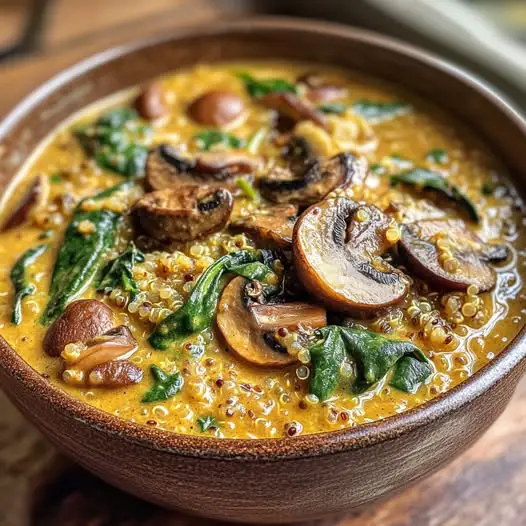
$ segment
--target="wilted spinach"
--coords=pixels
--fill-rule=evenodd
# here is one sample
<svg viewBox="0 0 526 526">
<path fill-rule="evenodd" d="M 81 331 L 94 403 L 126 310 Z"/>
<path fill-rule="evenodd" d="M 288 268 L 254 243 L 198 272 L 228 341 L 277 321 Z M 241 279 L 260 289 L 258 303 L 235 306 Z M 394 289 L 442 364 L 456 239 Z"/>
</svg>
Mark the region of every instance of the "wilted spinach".
<svg viewBox="0 0 526 526">
<path fill-rule="evenodd" d="M 355 371 L 350 383 L 350 390 L 356 394 L 362 393 L 379 381 L 392 369 L 393 373 L 389 385 L 406 392 L 414 392 L 432 372 L 431 365 L 421 350 L 409 341 L 390 339 L 365 329 L 334 326 L 328 326 L 315 332 L 315 341 L 309 347 L 312 362 L 313 374 L 310 384 L 310 392 L 322 400 L 328 399 L 340 381 L 340 370 L 346 356 L 352 361 Z"/>
<path fill-rule="evenodd" d="M 468 214 L 475 222 L 479 222 L 480 218 L 477 210 L 473 202 L 465 195 L 461 192 L 459 188 L 442 176 L 440 173 L 422 168 L 417 168 L 391 176 L 391 182 L 392 186 L 402 183 L 411 185 L 423 189 L 436 191 L 456 203 L 465 210 Z"/>
<path fill-rule="evenodd" d="M 437 148 L 432 150 L 426 155 L 425 159 L 429 162 L 441 165 L 447 164 L 449 157 L 447 153 L 443 148 Z"/>
<path fill-rule="evenodd" d="M 132 242 L 131 245 L 120 255 L 106 264 L 102 270 L 99 282 L 97 288 L 98 292 L 110 291 L 116 288 L 119 288 L 128 293 L 132 302 L 139 291 L 137 284 L 133 278 L 132 270 L 134 265 L 145 261 L 144 255 Z"/>
<path fill-rule="evenodd" d="M 109 111 L 92 124 L 77 129 L 73 132 L 82 146 L 101 168 L 110 170 L 125 176 L 136 176 L 144 172 L 148 150 L 144 144 L 151 131 L 149 126 L 142 122 L 137 112 L 130 108 L 120 108 Z"/>
<path fill-rule="evenodd" d="M 197 422 L 200 428 L 200 431 L 203 433 L 210 429 L 214 428 L 218 428 L 219 426 L 214 416 L 206 415 L 207 416 L 198 417 Z"/>
<path fill-rule="evenodd" d="M 322 104 L 317 108 L 324 113 L 329 114 L 340 114 L 344 113 L 347 107 L 347 105 L 343 103 L 339 102 L 336 102 L 332 103 L 328 103 Z"/>
<path fill-rule="evenodd" d="M 407 103 L 399 101 L 387 102 L 373 101 L 365 99 L 356 101 L 352 105 L 353 112 L 364 117 L 365 119 L 374 123 L 379 123 L 408 113 L 412 109 Z"/>
<path fill-rule="evenodd" d="M 229 148 L 237 149 L 244 146 L 244 140 L 228 133 L 216 130 L 206 130 L 194 136 L 194 139 L 201 150 L 209 151 L 214 145 L 222 145 Z"/>
<path fill-rule="evenodd" d="M 172 374 L 168 374 L 161 369 L 157 365 L 152 365 L 150 370 L 155 384 L 144 394 L 142 402 L 148 403 L 167 400 L 172 397 L 180 391 L 184 384 L 184 378 L 178 371 Z"/>
<path fill-rule="evenodd" d="M 83 210 L 83 200 L 77 207 L 74 213 L 70 224 L 66 230 L 63 241 L 58 253 L 51 280 L 50 293 L 50 299 L 41 319 L 42 324 L 47 325 L 54 321 L 61 313 L 68 302 L 81 292 L 98 270 L 103 257 L 107 250 L 113 247 L 117 229 L 122 217 L 120 213 L 102 208 L 98 210 Z M 125 182 L 102 192 L 88 199 L 92 201 L 99 201 L 109 197 L 116 192 L 126 190 L 131 187 L 131 183 Z M 79 232 L 79 223 L 89 221 L 95 229 L 92 233 L 86 234 Z"/>
<path fill-rule="evenodd" d="M 149 343 L 156 349 L 165 350 L 174 342 L 210 327 L 214 319 L 218 300 L 225 283 L 223 277 L 229 273 L 241 275 L 248 279 L 264 279 L 272 271 L 262 263 L 258 261 L 256 253 L 247 251 L 236 251 L 221 257 L 206 269 L 198 280 L 184 305 L 177 311 L 166 318 L 157 325 L 149 339 Z"/>
<path fill-rule="evenodd" d="M 252 97 L 257 98 L 276 92 L 283 92 L 296 93 L 296 87 L 291 83 L 282 79 L 257 79 L 247 73 L 242 72 L 237 75 L 243 82 L 247 91 Z"/>
<path fill-rule="evenodd" d="M 15 290 L 14 302 L 11 320 L 13 324 L 18 325 L 22 322 L 22 300 L 26 297 L 31 295 L 35 292 L 36 288 L 34 284 L 29 283 L 27 274 L 27 270 L 46 249 L 48 245 L 42 244 L 29 249 L 17 260 L 10 273 L 10 278 Z"/>
</svg>

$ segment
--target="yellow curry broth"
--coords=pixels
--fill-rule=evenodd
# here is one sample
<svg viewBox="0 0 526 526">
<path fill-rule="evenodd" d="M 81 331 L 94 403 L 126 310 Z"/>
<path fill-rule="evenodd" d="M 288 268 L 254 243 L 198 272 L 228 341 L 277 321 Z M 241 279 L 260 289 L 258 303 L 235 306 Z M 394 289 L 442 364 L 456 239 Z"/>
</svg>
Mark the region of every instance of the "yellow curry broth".
<svg viewBox="0 0 526 526">
<path fill-rule="evenodd" d="M 526 297 L 521 293 L 525 270 L 525 237 L 518 198 L 505 189 L 510 186 L 499 164 L 469 132 L 438 110 L 392 87 L 346 73 L 328 70 L 325 77 L 348 86 L 347 104 L 362 99 L 385 101 L 402 100 L 410 102 L 411 112 L 378 124 L 368 124 L 347 112 L 343 117 L 330 117 L 329 137 L 314 137 L 318 148 L 332 154 L 345 149 L 365 155 L 377 171 L 369 175 L 365 189 L 355 189 L 356 196 L 385 208 L 400 189 L 390 189 L 387 174 L 396 172 L 400 162 L 388 156 L 396 155 L 441 171 L 474 201 L 482 218 L 479 226 L 470 224 L 485 241 L 504 242 L 511 248 L 511 259 L 499 266 L 497 290 L 471 298 L 466 294 L 412 288 L 408 298 L 400 305 L 364 324 L 391 337 L 409 338 L 427 354 L 435 369 L 431 378 L 413 395 L 389 387 L 385 379 L 358 397 L 341 388 L 327 401 L 319 404 L 308 395 L 308 381 L 297 378 L 298 364 L 285 369 L 267 370 L 249 366 L 227 351 L 211 329 L 187 339 L 184 344 L 165 352 L 153 350 L 146 341 L 152 330 L 151 313 L 113 294 L 103 299 L 112 308 L 119 323 L 129 326 L 140 347 L 131 361 L 144 369 L 144 380 L 135 386 L 112 390 L 70 387 L 60 379 L 61 361 L 47 356 L 41 346 L 46 329 L 38 322 L 48 300 L 48 291 L 54 259 L 72 211 L 64 213 L 60 196 L 68 192 L 77 201 L 122 181 L 122 177 L 96 167 L 87 157 L 71 133 L 72 124 L 92 121 L 106 105 L 91 108 L 56 133 L 38 155 L 24 169 L 23 179 L 14 188 L 3 213 L 4 220 L 23 193 L 25 183 L 39 174 L 63 174 L 52 185 L 45 214 L 37 214 L 21 226 L 0 234 L 0 328 L 3 336 L 31 366 L 78 399 L 126 419 L 182 433 L 201 434 L 196 418 L 213 415 L 220 426 L 211 433 L 230 438 L 259 438 L 284 436 L 293 425 L 297 433 L 312 433 L 339 429 L 383 418 L 410 409 L 457 385 L 494 358 L 524 325 Z M 199 148 L 191 138 L 207 127 L 197 125 L 186 115 L 187 104 L 209 89 L 224 89 L 238 94 L 247 106 L 243 115 L 225 129 L 246 141 L 259 131 L 263 139 L 251 147 L 251 153 L 267 157 L 270 165 L 280 151 L 267 137 L 272 125 L 272 114 L 251 99 L 235 72 L 244 70 L 257 77 L 281 78 L 292 81 L 310 68 L 304 65 L 270 64 L 205 65 L 171 74 L 161 80 L 170 114 L 153 123 L 152 144 L 186 145 L 191 152 Z M 184 301 L 200 273 L 216 258 L 228 251 L 254 245 L 248 236 L 224 233 L 180 247 L 176 257 L 155 252 L 134 274 L 143 292 L 156 294 L 159 316 L 162 309 L 176 310 Z M 50 246 L 30 269 L 30 281 L 36 285 L 36 293 L 23 301 L 23 322 L 17 327 L 10 322 L 13 294 L 9 273 L 17 258 L 27 249 L 41 242 Z M 142 395 L 152 386 L 148 367 L 154 363 L 167 372 L 181 371 L 185 381 L 183 389 L 168 401 L 149 404 L 141 403 Z M 454 336 L 446 345 L 433 329 L 433 320 L 427 315 L 436 311 L 452 328 Z M 448 162 L 439 166 L 426 160 L 426 155 L 437 148 L 447 151 Z M 161 293 L 172 271 L 179 274 L 170 282 L 179 295 L 170 303 Z M 457 318 L 465 303 L 476 303 L 480 316 Z M 123 230 L 112 257 L 118 254 L 132 234 L 128 224 Z M 452 203 L 439 201 L 439 207 L 454 217 L 466 218 Z M 236 214 L 252 210 L 256 204 L 242 198 L 236 200 Z M 90 287 L 81 297 L 102 299 Z M 495 189 L 489 196 L 480 191 L 485 183 Z M 119 102 L 130 101 L 130 93 L 125 93 Z M 194 278 L 191 283 L 184 280 L 189 272 Z M 39 239 L 50 229 L 52 237 Z"/>
</svg>

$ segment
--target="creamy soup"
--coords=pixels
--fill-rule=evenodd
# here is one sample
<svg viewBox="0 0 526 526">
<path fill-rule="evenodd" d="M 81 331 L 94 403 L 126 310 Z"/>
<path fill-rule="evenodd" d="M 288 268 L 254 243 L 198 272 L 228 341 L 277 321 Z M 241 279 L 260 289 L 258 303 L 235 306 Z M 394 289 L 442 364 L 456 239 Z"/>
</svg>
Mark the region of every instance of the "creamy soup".
<svg viewBox="0 0 526 526">
<path fill-rule="evenodd" d="M 4 198 L 0 239 L 0 333 L 34 369 L 71 396 L 118 417 L 173 432 L 231 438 L 270 438 L 338 430 L 378 420 L 412 409 L 459 384 L 497 356 L 523 326 L 526 298 L 521 292 L 525 269 L 523 204 L 499 163 L 471 132 L 433 106 L 389 85 L 354 74 L 311 65 L 279 63 L 201 65 L 177 72 L 87 108 L 55 131 L 27 164 Z"/>
</svg>

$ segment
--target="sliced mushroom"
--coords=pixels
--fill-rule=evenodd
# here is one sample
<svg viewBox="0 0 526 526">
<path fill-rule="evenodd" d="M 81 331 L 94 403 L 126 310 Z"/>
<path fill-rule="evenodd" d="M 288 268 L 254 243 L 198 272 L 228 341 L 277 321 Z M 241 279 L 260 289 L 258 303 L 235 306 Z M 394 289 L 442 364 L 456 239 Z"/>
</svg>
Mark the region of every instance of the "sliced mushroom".
<svg viewBox="0 0 526 526">
<path fill-rule="evenodd" d="M 219 183 L 240 175 L 253 173 L 258 169 L 259 163 L 257 159 L 251 156 L 227 152 L 204 152 L 194 159 L 185 158 L 175 149 L 167 145 L 161 145 L 148 154 L 146 169 L 146 185 L 148 190 L 161 190 L 169 188 L 179 188 L 184 184 L 205 183 L 209 185 Z"/>
<path fill-rule="evenodd" d="M 2 231 L 6 231 L 20 225 L 25 222 L 32 210 L 43 206 L 47 201 L 50 192 L 48 179 L 41 175 L 36 177 L 33 183 L 14 209 L 13 211 L 2 227 Z"/>
<path fill-rule="evenodd" d="M 290 249 L 294 225 L 297 217 L 297 207 L 290 205 L 284 205 L 264 209 L 254 214 L 239 220 L 230 225 L 230 229 L 247 233 L 261 243 L 267 242 L 280 248 L 285 249 Z"/>
<path fill-rule="evenodd" d="M 489 262 L 506 259 L 508 251 L 504 245 L 493 245 L 485 243 L 460 220 L 456 219 L 422 221 L 403 225 L 400 243 L 400 251 L 407 261 L 408 266 L 424 280 L 436 287 L 454 290 L 465 290 L 471 285 L 477 286 L 480 291 L 488 291 L 496 286 L 496 272 Z"/>
<path fill-rule="evenodd" d="M 127 327 L 121 326 L 112 329 L 90 340 L 84 344 L 80 343 L 69 346 L 61 354 L 64 364 L 63 380 L 67 383 L 73 385 L 86 385 L 110 387 L 118 387 L 139 382 L 142 378 L 142 371 L 128 361 L 138 349 L 137 342 Z"/>
<path fill-rule="evenodd" d="M 366 316 L 399 302 L 405 297 L 408 291 L 408 282 L 403 274 L 378 257 L 391 246 L 386 234 L 390 224 L 389 219 L 378 209 L 371 205 L 360 205 L 349 199 L 341 197 L 333 199 L 329 199 L 308 208 L 300 217 L 295 226 L 293 238 L 293 257 L 299 280 L 311 294 L 318 298 L 327 306 L 335 310 L 352 314 Z"/>
<path fill-rule="evenodd" d="M 297 80 L 297 82 L 303 84 L 308 88 L 307 93 L 307 97 L 311 100 L 317 102 L 328 102 L 344 98 L 347 94 L 347 90 L 344 86 L 330 83 L 325 80 L 324 77 L 314 72 L 309 72 L 300 76 Z"/>
<path fill-rule="evenodd" d="M 268 108 L 277 111 L 279 115 L 289 118 L 296 123 L 301 121 L 308 120 L 312 121 L 324 128 L 327 128 L 327 120 L 324 114 L 318 110 L 310 102 L 300 99 L 296 94 L 285 92 L 274 92 L 260 98 L 259 102 Z"/>
<path fill-rule="evenodd" d="M 47 330 L 43 343 L 44 350 L 49 356 L 58 357 L 63 351 L 65 346 L 71 343 L 81 342 L 84 343 L 109 330 L 113 327 L 113 314 L 110 308 L 103 303 L 97 300 L 78 300 L 69 304 L 64 311 Z"/>
<path fill-rule="evenodd" d="M 260 305 L 250 306 L 249 300 L 245 290 L 248 282 L 243 277 L 236 277 L 224 290 L 219 303 L 217 313 L 217 325 L 230 350 L 243 359 L 254 365 L 269 367 L 283 367 L 296 362 L 296 357 L 289 354 L 272 338 L 272 331 L 282 327 L 292 330 L 297 329 L 301 325 L 314 329 L 326 325 L 326 314 L 323 308 L 303 303 L 289 303 L 270 305 Z"/>
<path fill-rule="evenodd" d="M 311 160 L 306 163 L 303 169 L 296 173 L 290 169 L 277 167 L 268 175 L 259 179 L 260 189 L 265 198 L 276 203 L 294 203 L 300 205 L 310 205 L 319 201 L 337 187 L 346 187 L 352 184 L 361 184 L 367 174 L 367 166 L 364 160 L 347 153 L 341 153 L 324 161 Z"/>
<path fill-rule="evenodd" d="M 244 104 L 241 98 L 237 95 L 231 92 L 223 90 L 212 90 L 200 96 L 192 102 L 188 108 L 188 113 L 193 120 L 200 124 L 218 127 L 225 126 L 240 116 L 244 110 Z"/>
<path fill-rule="evenodd" d="M 223 188 L 200 187 L 196 185 L 186 185 L 179 189 L 167 189 L 149 193 L 142 197 L 134 206 L 133 213 L 141 229 L 151 237 L 161 242 L 166 243 L 174 241 L 182 242 L 196 239 L 221 230 L 228 223 L 233 207 L 233 198 L 230 192 Z"/>
<path fill-rule="evenodd" d="M 153 120 L 162 117 L 168 112 L 163 100 L 164 92 L 162 87 L 158 82 L 153 82 L 145 86 L 135 101 L 135 107 L 142 118 L 149 120 Z"/>
</svg>

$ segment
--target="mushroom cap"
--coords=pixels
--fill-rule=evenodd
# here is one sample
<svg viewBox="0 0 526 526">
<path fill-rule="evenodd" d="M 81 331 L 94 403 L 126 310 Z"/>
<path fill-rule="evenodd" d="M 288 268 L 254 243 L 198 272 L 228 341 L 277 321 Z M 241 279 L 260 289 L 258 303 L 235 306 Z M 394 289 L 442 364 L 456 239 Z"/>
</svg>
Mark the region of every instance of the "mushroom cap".
<svg viewBox="0 0 526 526">
<path fill-rule="evenodd" d="M 184 184 L 191 184 L 204 183 L 210 186 L 215 185 L 224 186 L 226 180 L 240 175 L 253 173 L 258 169 L 259 163 L 258 159 L 248 155 L 229 152 L 203 152 L 194 159 L 185 157 L 174 148 L 168 145 L 160 145 L 149 153 L 146 165 L 146 178 L 145 183 L 148 190 L 162 190 L 168 188 L 178 188 Z"/>
<path fill-rule="evenodd" d="M 294 225 L 297 218 L 297 207 L 289 204 L 267 208 L 231 224 L 230 228 L 235 231 L 240 231 L 248 234 L 254 238 L 261 244 L 268 243 L 282 249 L 290 249 L 292 241 L 292 237 Z"/>
<path fill-rule="evenodd" d="M 244 110 L 244 105 L 243 101 L 237 94 L 224 90 L 213 90 L 207 92 L 200 96 L 191 103 L 188 108 L 188 113 L 193 120 L 200 124 L 211 126 L 220 127 L 228 124 L 240 116 Z"/>
<path fill-rule="evenodd" d="M 326 325 L 326 314 L 324 309 L 318 306 L 300 303 L 249 306 L 246 300 L 245 289 L 247 282 L 244 277 L 237 277 L 230 282 L 223 292 L 217 310 L 217 326 L 230 350 L 246 361 L 254 365 L 274 368 L 288 366 L 295 362 L 297 358 L 285 352 L 280 352 L 272 348 L 265 337 L 267 333 L 280 327 L 285 327 L 293 330 L 298 328 L 299 324 L 310 325 L 313 329 Z"/>
<path fill-rule="evenodd" d="M 113 326 L 113 313 L 110 308 L 100 301 L 92 299 L 76 300 L 69 304 L 64 311 L 53 323 L 47 331 L 43 343 L 43 347 L 46 353 L 50 356 L 56 357 L 60 355 L 66 345 L 80 342 L 84 343 L 110 330 Z"/>
<path fill-rule="evenodd" d="M 459 219 L 441 219 L 439 220 L 426 220 L 403 225 L 400 246 L 401 255 L 405 258 L 409 267 L 424 280 L 434 286 L 454 290 L 465 290 L 471 285 L 476 285 L 480 291 L 488 291 L 496 286 L 496 272 L 488 261 L 505 259 L 507 252 L 506 248 L 501 245 L 491 245 L 484 242 Z M 453 271 L 446 270 L 444 262 L 448 259 L 449 255 L 457 262 L 458 268 Z"/>
<path fill-rule="evenodd" d="M 134 105 L 141 117 L 148 120 L 153 120 L 162 117 L 167 113 L 167 109 L 164 103 L 164 91 L 160 83 L 156 82 L 152 82 L 143 87 L 143 89 L 135 101 Z"/>
<path fill-rule="evenodd" d="M 282 116 L 289 118 L 295 123 L 306 120 L 312 121 L 323 128 L 327 128 L 327 120 L 324 114 L 315 108 L 310 102 L 301 99 L 295 94 L 288 92 L 275 92 L 266 95 L 260 98 L 259 102 L 267 108 L 275 110 Z"/>
<path fill-rule="evenodd" d="M 295 267 L 300 281 L 312 295 L 331 309 L 356 315 L 368 315 L 397 303 L 405 297 L 408 291 L 408 282 L 403 274 L 384 261 L 380 270 L 373 265 L 373 259 L 386 251 L 391 246 L 385 235 L 389 220 L 380 210 L 371 205 L 361 206 L 348 198 L 340 197 L 326 200 L 310 207 L 302 214 L 296 223 L 293 236 L 293 255 Z M 356 217 L 361 208 L 368 217 L 360 220 Z"/>
<path fill-rule="evenodd" d="M 192 185 L 187 185 L 177 189 L 168 189 L 152 192 L 142 197 L 134 206 L 133 213 L 141 229 L 151 237 L 161 242 L 186 241 L 196 239 L 221 230 L 228 223 L 233 207 L 233 198 L 230 192 L 223 188 Z"/>
<path fill-rule="evenodd" d="M 312 159 L 305 163 L 299 174 L 294 173 L 291 169 L 276 168 L 268 175 L 260 179 L 259 183 L 261 192 L 265 198 L 276 203 L 293 203 L 301 205 L 311 205 L 321 200 L 333 190 L 340 187 L 345 188 L 353 184 L 362 184 L 367 174 L 367 164 L 362 158 L 358 158 L 348 153 L 341 153 L 323 161 Z"/>
</svg>

